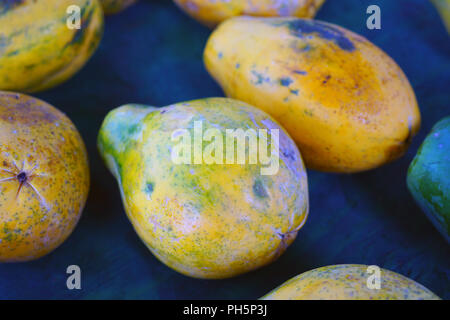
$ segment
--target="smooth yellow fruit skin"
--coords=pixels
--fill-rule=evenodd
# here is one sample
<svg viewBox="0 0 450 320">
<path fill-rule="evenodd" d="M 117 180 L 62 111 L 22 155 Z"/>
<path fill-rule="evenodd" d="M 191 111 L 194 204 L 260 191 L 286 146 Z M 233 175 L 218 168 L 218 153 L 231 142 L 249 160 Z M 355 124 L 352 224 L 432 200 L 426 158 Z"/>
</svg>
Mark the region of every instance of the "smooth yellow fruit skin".
<svg viewBox="0 0 450 320">
<path fill-rule="evenodd" d="M 86 150 L 83 142 L 73 123 L 61 112 L 43 101 L 23 94 L 0 91 L 0 262 L 19 262 L 32 260 L 44 256 L 60 245 L 72 232 L 80 217 L 87 198 L 89 187 L 89 170 Z M 25 172 L 27 179 L 23 180 Z"/>
<path fill-rule="evenodd" d="M 133 4 L 137 2 L 137 0 L 99 0 L 103 8 L 105 14 L 109 15 L 118 13 L 124 10 Z"/>
<path fill-rule="evenodd" d="M 401 156 L 420 127 L 420 115 L 414 93 L 405 75 L 395 62 L 380 49 L 361 36 L 338 26 L 315 20 L 288 18 L 267 18 L 237 17 L 224 22 L 213 33 L 209 39 L 204 52 L 204 61 L 208 71 L 222 87 L 227 96 L 247 102 L 271 114 L 289 133 L 297 143 L 307 167 L 323 171 L 351 173 L 375 168 Z"/>
<path fill-rule="evenodd" d="M 368 278 L 374 274 L 367 271 L 368 265 L 343 264 L 345 265 L 335 265 L 318 268 L 301 274 L 291 279 L 261 298 L 263 300 L 440 300 L 440 298 L 420 284 L 408 278 L 394 272 L 380 268 L 380 289 L 370 289 L 367 285 Z"/>
<path fill-rule="evenodd" d="M 103 15 L 101 7 L 97 0 L 47 0 L 43 1 L 23 0 L 12 0 L 0 4 L 0 90 L 4 90 L 24 92 L 35 92 L 45 90 L 58 85 L 72 77 L 84 65 L 94 52 L 98 45 L 103 31 Z M 72 5 L 79 6 L 81 15 L 81 29 L 70 29 L 66 23 L 68 19 L 67 8 Z"/>
<path fill-rule="evenodd" d="M 184 275 L 199 278 L 228 278 L 257 268 L 276 260 L 293 241 L 306 220 L 308 213 L 308 192 L 306 172 L 296 145 L 278 124 L 265 113 L 242 102 L 224 98 L 210 98 L 171 105 L 160 109 L 135 105 L 125 105 L 109 113 L 101 128 L 98 141 L 99 149 L 109 168 L 118 180 L 126 212 L 137 233 L 152 253 L 162 262 Z M 261 165 L 219 164 L 175 164 L 171 158 L 171 150 L 176 145 L 170 138 L 175 130 L 185 128 L 192 131 L 193 122 L 203 120 L 204 131 L 209 128 L 228 129 L 269 128 L 280 129 L 280 167 L 277 174 L 264 176 L 260 174 Z"/>
<path fill-rule="evenodd" d="M 291 16 L 303 18 L 313 18 L 325 0 L 285 0 L 281 1 L 277 0 L 198 0 L 174 0 L 177 5 L 192 17 L 198 21 L 210 27 L 213 27 L 225 20 L 235 16 L 247 15 L 252 16 L 270 17 L 283 16 Z"/>
</svg>

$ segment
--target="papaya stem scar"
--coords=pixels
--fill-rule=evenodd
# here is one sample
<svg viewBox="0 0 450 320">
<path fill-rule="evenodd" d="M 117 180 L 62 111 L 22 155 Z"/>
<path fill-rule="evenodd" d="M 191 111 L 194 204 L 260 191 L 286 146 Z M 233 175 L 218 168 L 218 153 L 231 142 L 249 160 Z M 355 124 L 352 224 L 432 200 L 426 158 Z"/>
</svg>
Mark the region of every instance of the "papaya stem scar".
<svg viewBox="0 0 450 320">
<path fill-rule="evenodd" d="M 34 165 L 30 170 L 26 170 L 25 167 L 26 166 L 25 161 L 23 161 L 20 170 L 19 168 L 14 160 L 12 161 L 13 169 L 0 168 L 0 171 L 11 175 L 12 176 L 0 179 L 0 183 L 4 182 L 18 180 L 16 181 L 20 184 L 16 193 L 16 199 L 19 197 L 20 193 L 24 186 L 26 186 L 32 189 L 34 193 L 38 196 L 40 202 L 48 211 L 48 207 L 44 198 L 37 189 L 31 182 L 33 178 L 45 176 L 41 174 L 36 174 L 35 171 L 38 167 L 38 164 Z"/>
</svg>

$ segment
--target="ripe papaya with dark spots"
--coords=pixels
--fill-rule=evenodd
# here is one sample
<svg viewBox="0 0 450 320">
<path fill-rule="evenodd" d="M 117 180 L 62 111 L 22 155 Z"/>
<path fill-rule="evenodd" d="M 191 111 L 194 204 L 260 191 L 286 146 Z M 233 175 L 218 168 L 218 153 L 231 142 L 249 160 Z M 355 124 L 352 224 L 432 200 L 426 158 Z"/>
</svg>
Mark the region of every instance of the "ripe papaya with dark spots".
<svg viewBox="0 0 450 320">
<path fill-rule="evenodd" d="M 11 0 L 9 1 L 0 1 L 0 90 L 27 92 L 35 92 L 45 90 L 56 86 L 67 80 L 82 68 L 95 51 L 101 39 L 103 30 L 103 13 L 98 0 L 51 0 L 45 1 L 23 0 Z"/>
<path fill-rule="evenodd" d="M 71 234 L 80 218 L 87 198 L 89 187 L 89 172 L 86 148 L 75 126 L 66 115 L 44 101 L 19 93 L 0 91 L 0 262 L 21 262 L 36 259 L 45 255 L 57 248 Z"/>
<path fill-rule="evenodd" d="M 299 147 L 307 167 L 321 171 L 351 173 L 376 168 L 403 155 L 420 126 L 420 114 L 415 95 L 407 78 L 400 68 L 387 54 L 363 37 L 336 25 L 316 20 L 289 18 L 271 18 L 235 17 L 221 24 L 210 36 L 204 52 L 204 59 L 207 70 L 221 86 L 228 97 L 244 101 L 269 113 L 288 131 Z"/>
</svg>

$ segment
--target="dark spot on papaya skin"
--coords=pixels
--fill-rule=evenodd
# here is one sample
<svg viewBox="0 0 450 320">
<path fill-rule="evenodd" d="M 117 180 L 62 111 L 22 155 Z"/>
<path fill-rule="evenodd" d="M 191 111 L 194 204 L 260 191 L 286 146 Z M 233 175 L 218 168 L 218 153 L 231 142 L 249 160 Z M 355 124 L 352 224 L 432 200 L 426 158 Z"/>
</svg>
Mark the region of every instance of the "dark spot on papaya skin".
<svg viewBox="0 0 450 320">
<path fill-rule="evenodd" d="M 303 75 L 307 75 L 307 72 L 305 71 L 297 70 L 292 71 L 296 74 Z"/>
<path fill-rule="evenodd" d="M 260 180 L 256 180 L 253 186 L 253 191 L 256 196 L 260 198 L 267 198 L 268 196 L 268 195 L 265 189 L 263 184 Z"/>
<path fill-rule="evenodd" d="M 153 183 L 148 182 L 146 185 L 146 193 L 150 195 L 152 194 L 154 190 L 154 186 Z"/>
<path fill-rule="evenodd" d="M 163 114 L 167 112 L 167 110 L 164 110 L 159 113 L 162 114 Z"/>
<path fill-rule="evenodd" d="M 293 35 L 300 38 L 304 38 L 305 35 L 314 33 L 323 39 L 330 41 L 332 41 L 342 49 L 349 52 L 353 52 L 356 48 L 351 40 L 345 36 L 343 32 L 335 27 L 329 24 L 315 20 L 310 20 L 297 19 L 275 24 L 277 26 L 287 26 Z"/>
<path fill-rule="evenodd" d="M 304 112 L 303 113 L 308 116 L 311 116 L 312 118 L 313 114 L 312 110 L 304 110 Z"/>
<path fill-rule="evenodd" d="M 300 90 L 290 90 L 291 93 L 295 95 L 298 95 L 299 91 Z"/>
<path fill-rule="evenodd" d="M 20 51 L 18 50 L 14 50 L 14 51 L 7 53 L 6 56 L 9 57 L 17 55 Z"/>
<path fill-rule="evenodd" d="M 331 75 L 328 75 L 326 76 L 324 81 L 322 81 L 322 84 L 326 84 L 331 78 Z"/>
<path fill-rule="evenodd" d="M 269 83 L 270 82 L 270 78 L 268 77 L 266 77 L 262 74 L 254 70 L 252 70 L 251 73 L 256 77 L 256 81 L 254 81 L 252 82 L 256 85 L 260 85 L 264 83 L 265 82 Z"/>
<path fill-rule="evenodd" d="M 283 78 L 281 78 L 280 81 L 280 83 L 282 86 L 289 87 L 289 85 L 294 81 L 291 78 L 287 77 Z"/>
<path fill-rule="evenodd" d="M 0 15 L 7 13 L 8 11 L 13 9 L 23 4 L 24 4 L 25 0 L 3 0 L 1 1 L 0 2 Z"/>
</svg>

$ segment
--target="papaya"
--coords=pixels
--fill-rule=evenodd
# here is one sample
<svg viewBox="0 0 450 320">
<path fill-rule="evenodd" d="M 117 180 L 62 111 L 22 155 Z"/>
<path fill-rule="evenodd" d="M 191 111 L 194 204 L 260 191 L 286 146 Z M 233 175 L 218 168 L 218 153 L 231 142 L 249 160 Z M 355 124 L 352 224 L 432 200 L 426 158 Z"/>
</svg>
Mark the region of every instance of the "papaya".
<svg viewBox="0 0 450 320">
<path fill-rule="evenodd" d="M 97 0 L 49 0 L 45 1 L 23 0 L 11 0 L 9 1 L 0 1 L 0 90 L 26 92 L 36 92 L 52 88 L 67 80 L 82 68 L 95 51 L 101 38 L 103 29 L 103 15 L 101 7 Z M 69 27 L 68 22 L 72 22 L 71 16 L 67 13 L 70 6 L 77 6 L 79 10 L 79 30 L 76 25 Z"/>
<path fill-rule="evenodd" d="M 174 0 L 177 5 L 189 15 L 206 26 L 213 27 L 225 20 L 235 16 L 247 15 L 251 16 L 274 17 L 293 16 L 303 18 L 313 18 L 324 2 L 326 0 L 311 0 L 289 1 L 267 0 L 231 0 L 227 1 L 205 0 Z"/>
<path fill-rule="evenodd" d="M 104 13 L 108 15 L 118 13 L 124 10 L 133 4 L 137 2 L 137 0 L 100 0 L 100 2 L 103 8 Z"/>
<path fill-rule="evenodd" d="M 42 257 L 55 249 L 72 233 L 81 215 L 87 198 L 89 187 L 89 174 L 87 154 L 83 141 L 75 126 L 65 114 L 43 101 L 20 93 L 0 91 L 0 263 L 28 261 Z"/>
<path fill-rule="evenodd" d="M 375 276 L 375 272 L 367 268 L 370 266 L 351 264 L 345 264 L 341 265 L 332 265 L 311 270 L 301 274 L 289 280 L 260 299 L 265 300 L 441 300 L 435 294 L 420 284 L 410 279 L 399 274 L 385 269 L 379 268 L 379 287 L 376 286 L 376 281 L 372 281 L 371 277 Z"/>
<path fill-rule="evenodd" d="M 434 225 L 450 244 L 450 117 L 446 117 L 437 123 L 433 128 L 420 147 L 415 157 L 409 167 L 407 177 L 407 185 L 411 193 L 418 204 L 423 210 Z"/>
<path fill-rule="evenodd" d="M 431 1 L 435 6 L 438 11 L 447 30 L 449 34 L 450 32 L 450 0 L 431 0 Z"/>
<path fill-rule="evenodd" d="M 279 124 L 264 112 L 240 101 L 224 98 L 208 98 L 158 108 L 131 104 L 120 107 L 110 112 L 105 119 L 99 132 L 98 143 L 99 150 L 106 164 L 117 180 L 127 216 L 141 240 L 158 259 L 171 268 L 185 275 L 197 278 L 217 279 L 230 277 L 256 269 L 277 259 L 293 241 L 306 220 L 309 207 L 307 177 L 301 156 L 294 142 Z M 275 170 L 267 170 L 272 164 Z"/>
<path fill-rule="evenodd" d="M 296 142 L 308 168 L 327 172 L 352 173 L 376 168 L 403 155 L 420 126 L 420 114 L 415 95 L 407 78 L 400 68 L 387 54 L 363 37 L 336 25 L 316 20 L 292 18 L 270 18 L 236 17 L 223 22 L 210 36 L 204 51 L 204 62 L 208 71 L 224 90 L 226 96 L 246 102 L 269 113 L 286 129 Z"/>
</svg>

